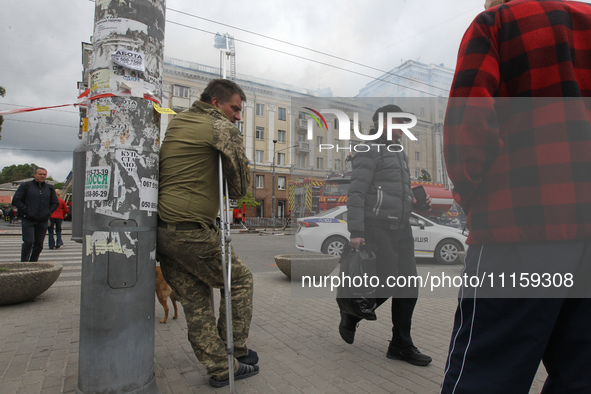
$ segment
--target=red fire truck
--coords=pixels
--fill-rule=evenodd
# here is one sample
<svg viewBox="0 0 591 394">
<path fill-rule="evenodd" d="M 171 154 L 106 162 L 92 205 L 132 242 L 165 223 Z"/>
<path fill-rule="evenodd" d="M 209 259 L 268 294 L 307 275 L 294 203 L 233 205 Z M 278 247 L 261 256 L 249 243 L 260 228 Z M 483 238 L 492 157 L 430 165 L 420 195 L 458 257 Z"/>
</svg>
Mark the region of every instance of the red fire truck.
<svg viewBox="0 0 591 394">
<path fill-rule="evenodd" d="M 346 205 L 350 180 L 350 176 L 338 176 L 326 179 L 323 184 L 318 204 L 318 210 L 322 211 L 342 205 Z M 414 187 L 422 185 L 427 193 L 432 198 L 432 208 L 428 214 L 434 216 L 439 216 L 443 213 L 445 213 L 453 206 L 453 199 L 451 191 L 445 188 L 444 184 L 440 183 L 428 182 L 412 180 L 410 185 Z"/>
</svg>

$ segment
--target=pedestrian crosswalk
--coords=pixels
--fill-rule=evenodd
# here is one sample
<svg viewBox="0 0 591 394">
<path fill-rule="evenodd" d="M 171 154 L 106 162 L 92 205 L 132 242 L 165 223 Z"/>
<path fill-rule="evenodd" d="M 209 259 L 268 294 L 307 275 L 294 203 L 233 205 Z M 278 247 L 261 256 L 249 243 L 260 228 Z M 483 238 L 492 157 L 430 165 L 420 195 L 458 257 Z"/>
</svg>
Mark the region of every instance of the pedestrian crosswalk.
<svg viewBox="0 0 591 394">
<path fill-rule="evenodd" d="M 74 286 L 80 286 L 81 278 L 82 245 L 70 240 L 68 235 L 63 236 L 64 245 L 58 249 L 50 250 L 46 243 L 39 258 L 39 262 L 55 262 L 63 265 L 63 269 L 58 279 L 53 286 L 57 287 Z M 22 239 L 20 235 L 4 235 L 0 237 L 0 263 L 11 262 L 20 262 Z"/>
</svg>

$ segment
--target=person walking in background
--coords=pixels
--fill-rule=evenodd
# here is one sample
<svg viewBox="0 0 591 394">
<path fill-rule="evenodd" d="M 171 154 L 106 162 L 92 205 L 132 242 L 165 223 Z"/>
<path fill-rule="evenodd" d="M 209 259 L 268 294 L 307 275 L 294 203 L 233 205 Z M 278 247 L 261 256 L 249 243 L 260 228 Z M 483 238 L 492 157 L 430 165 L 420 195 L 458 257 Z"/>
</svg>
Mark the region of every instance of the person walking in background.
<svg viewBox="0 0 591 394">
<path fill-rule="evenodd" d="M 487 288 L 461 288 L 441 393 L 528 393 L 541 361 L 549 373 L 541 393 L 591 393 L 591 301 L 589 294 L 591 255 L 591 82 L 591 4 L 573 1 L 545 0 L 486 0 L 484 10 L 470 25 L 461 43 L 445 121 L 444 150 L 448 174 L 454 185 L 454 197 L 467 214 L 469 232 L 464 274 L 469 276 L 495 273 L 519 278 L 517 285 L 488 282 Z M 573 281 L 562 285 L 545 282 L 527 284 L 535 275 Z"/>
<path fill-rule="evenodd" d="M 17 213 L 15 209 L 14 208 L 10 208 L 8 211 L 8 219 L 10 224 L 12 224 L 15 220 L 16 222 L 17 214 Z"/>
<path fill-rule="evenodd" d="M 22 219 L 22 235 L 23 243 L 21 251 L 21 262 L 37 262 L 43 248 L 43 244 L 50 216 L 59 206 L 59 202 L 53 186 L 45 182 L 47 175 L 47 170 L 43 168 L 37 168 L 34 173 L 34 179 L 20 185 L 14 195 L 12 203 L 17 208 Z"/>
<path fill-rule="evenodd" d="M 355 153 L 352 158 L 352 173 L 347 202 L 348 214 L 348 229 L 351 234 L 350 243 L 357 250 L 364 243 L 376 254 L 377 264 L 377 273 L 381 283 L 385 283 L 388 276 L 417 276 L 414 252 L 414 239 L 409 221 L 413 207 L 416 203 L 411 187 L 408 157 L 403 150 L 395 151 L 386 150 L 385 145 L 399 144 L 403 133 L 402 129 L 393 129 L 391 142 L 387 140 L 387 113 L 398 113 L 403 112 L 397 105 L 387 105 L 378 109 L 373 116 L 375 129 L 369 132 L 374 135 L 379 128 L 382 118 L 384 134 L 376 141 L 383 147 L 379 149 L 378 144 L 373 144 L 371 150 Z M 418 366 L 425 366 L 432 362 L 432 358 L 421 353 L 414 344 L 411 337 L 411 322 L 418 295 L 418 288 L 409 287 L 398 291 L 377 289 L 377 302 L 379 306 L 392 297 L 391 309 L 393 326 L 392 331 L 393 335 L 386 354 L 387 358 L 403 360 Z M 342 312 L 338 331 L 345 342 L 352 344 L 360 318 Z M 395 119 L 394 123 L 404 123 L 404 119 Z M 431 199 L 427 195 L 427 204 L 431 205 Z"/>
<path fill-rule="evenodd" d="M 59 203 L 58 208 L 52 213 L 50 217 L 50 221 L 48 229 L 48 233 L 49 237 L 48 239 L 49 249 L 59 249 L 62 244 L 63 246 L 62 235 L 62 223 L 64 219 L 66 214 L 69 214 L 69 209 L 65 201 L 61 197 L 61 193 L 59 190 L 55 190 Z M 55 240 L 54 237 L 54 230 L 55 232 Z"/>
</svg>

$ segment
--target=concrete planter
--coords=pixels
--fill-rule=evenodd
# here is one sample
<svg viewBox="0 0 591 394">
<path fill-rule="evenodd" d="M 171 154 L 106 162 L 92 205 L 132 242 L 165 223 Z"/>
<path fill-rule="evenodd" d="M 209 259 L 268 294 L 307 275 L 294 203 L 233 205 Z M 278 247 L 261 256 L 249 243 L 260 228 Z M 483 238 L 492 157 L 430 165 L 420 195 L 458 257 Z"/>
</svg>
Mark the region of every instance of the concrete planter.
<svg viewBox="0 0 591 394">
<path fill-rule="evenodd" d="M 340 257 L 326 254 L 287 254 L 285 255 L 278 255 L 274 257 L 276 263 L 279 269 L 289 278 L 300 278 L 304 275 L 315 276 L 325 276 L 330 274 L 334 270 L 338 263 Z"/>
<path fill-rule="evenodd" d="M 34 298 L 40 295 L 53 285 L 61 273 L 63 266 L 56 263 L 20 262 L 18 263 L 0 263 L 0 305 L 7 305 L 20 303 Z"/>
</svg>

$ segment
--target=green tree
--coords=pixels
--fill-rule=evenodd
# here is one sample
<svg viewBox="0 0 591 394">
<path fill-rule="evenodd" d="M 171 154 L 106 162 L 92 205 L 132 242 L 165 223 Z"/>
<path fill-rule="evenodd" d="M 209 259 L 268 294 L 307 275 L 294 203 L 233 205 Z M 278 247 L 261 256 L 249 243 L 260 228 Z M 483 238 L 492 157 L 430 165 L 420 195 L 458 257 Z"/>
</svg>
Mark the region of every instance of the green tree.
<svg viewBox="0 0 591 394">
<path fill-rule="evenodd" d="M 4 167 L 0 173 L 0 184 L 7 183 L 27 178 L 33 177 L 34 171 L 38 166 L 32 162 L 31 164 L 13 165 L 6 167 Z"/>
<path fill-rule="evenodd" d="M 246 195 L 237 201 L 237 207 L 241 207 L 243 203 L 247 206 L 250 207 L 255 207 L 260 206 L 260 203 L 254 200 L 251 192 L 248 192 Z"/>
</svg>

